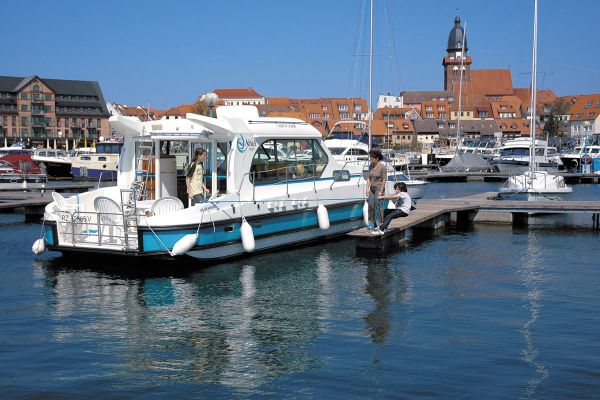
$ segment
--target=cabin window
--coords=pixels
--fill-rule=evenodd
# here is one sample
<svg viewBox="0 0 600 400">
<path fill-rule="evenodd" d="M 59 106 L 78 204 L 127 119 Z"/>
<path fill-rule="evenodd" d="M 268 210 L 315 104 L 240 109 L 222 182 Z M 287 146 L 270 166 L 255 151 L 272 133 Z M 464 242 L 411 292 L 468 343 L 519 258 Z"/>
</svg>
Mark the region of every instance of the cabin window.
<svg viewBox="0 0 600 400">
<path fill-rule="evenodd" d="M 261 144 L 254 155 L 251 167 L 251 177 L 257 184 L 275 183 L 317 178 L 321 176 L 325 167 L 328 162 L 327 156 L 318 141 L 310 139 L 283 139 L 281 140 L 268 140 Z"/>
</svg>

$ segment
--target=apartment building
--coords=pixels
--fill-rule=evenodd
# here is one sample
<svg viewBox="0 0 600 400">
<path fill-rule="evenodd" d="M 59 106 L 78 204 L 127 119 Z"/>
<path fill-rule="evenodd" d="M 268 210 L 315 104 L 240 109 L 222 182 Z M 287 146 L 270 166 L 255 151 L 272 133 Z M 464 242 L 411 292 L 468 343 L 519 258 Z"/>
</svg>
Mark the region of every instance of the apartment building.
<svg viewBox="0 0 600 400">
<path fill-rule="evenodd" d="M 110 136 L 108 120 L 109 114 L 101 89 L 98 82 L 92 81 L 63 80 L 42 78 L 37 76 L 27 77 L 18 77 L 0 76 L 0 132 L 2 140 L 6 143 L 12 143 L 18 141 L 27 141 L 33 145 L 47 143 L 48 139 L 68 140 L 93 140 L 102 136 L 106 137 Z"/>
</svg>

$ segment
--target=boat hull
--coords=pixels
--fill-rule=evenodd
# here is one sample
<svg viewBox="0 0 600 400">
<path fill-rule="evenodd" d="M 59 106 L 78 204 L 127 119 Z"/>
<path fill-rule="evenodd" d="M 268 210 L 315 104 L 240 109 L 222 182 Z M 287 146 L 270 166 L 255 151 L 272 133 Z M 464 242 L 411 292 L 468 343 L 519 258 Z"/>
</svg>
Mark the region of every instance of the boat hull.
<svg viewBox="0 0 600 400">
<path fill-rule="evenodd" d="M 63 163 L 44 161 L 39 163 L 44 165 L 48 176 L 54 178 L 68 178 L 72 177 L 71 172 L 71 163 Z"/>
<path fill-rule="evenodd" d="M 204 261 L 212 261 L 251 254 L 243 248 L 241 233 L 241 217 L 230 220 L 224 220 L 213 223 L 206 223 L 199 229 L 195 226 L 178 226 L 155 228 L 140 226 L 137 231 L 137 249 L 128 249 L 122 245 L 113 244 L 99 245 L 97 230 L 94 222 L 85 228 L 91 235 L 84 237 L 81 230 L 73 236 L 79 239 L 77 243 L 60 243 L 60 236 L 56 223 L 51 223 L 46 226 L 45 237 L 47 249 L 69 253 L 90 253 L 126 256 L 169 257 L 170 252 L 178 241 L 186 235 L 199 233 L 194 247 L 184 255 Z M 364 225 L 362 211 L 363 201 L 329 206 L 330 229 L 324 230 L 320 229 L 316 208 L 310 208 L 299 210 L 258 215 L 246 219 L 252 227 L 256 246 L 253 252 L 264 252 L 341 235 Z M 70 238 L 72 231 L 62 233 Z"/>
<path fill-rule="evenodd" d="M 516 174 L 523 174 L 529 170 L 529 161 L 507 160 L 492 160 L 490 163 L 492 168 L 501 173 Z M 538 163 L 536 169 L 542 171 L 549 171 L 547 172 L 557 171 L 559 166 L 555 163 Z"/>
<path fill-rule="evenodd" d="M 85 167 L 71 167 L 71 174 L 74 178 L 82 180 L 107 181 L 117 181 L 117 170 L 102 169 L 98 169 Z"/>
</svg>

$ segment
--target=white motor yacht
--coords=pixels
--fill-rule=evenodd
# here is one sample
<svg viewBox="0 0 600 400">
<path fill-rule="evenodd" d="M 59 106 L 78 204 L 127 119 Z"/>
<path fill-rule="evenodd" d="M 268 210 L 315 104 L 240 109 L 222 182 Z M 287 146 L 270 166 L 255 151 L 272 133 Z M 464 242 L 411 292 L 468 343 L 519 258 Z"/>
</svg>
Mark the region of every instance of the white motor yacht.
<svg viewBox="0 0 600 400">
<path fill-rule="evenodd" d="M 215 260 L 333 237 L 364 226 L 363 212 L 365 183 L 361 168 L 352 168 L 336 160 L 327 147 L 319 131 L 306 122 L 297 119 L 260 117 L 255 106 L 223 106 L 218 108 L 216 118 L 187 114 L 186 118 L 140 122 L 118 116 L 110 117 L 111 129 L 124 134 L 124 143 L 119 164 L 117 186 L 100 188 L 67 198 L 55 194 L 55 201 L 46 206 L 43 238 L 36 241 L 33 249 L 37 254 L 46 249 L 67 253 L 108 254 L 122 256 L 174 257 L 184 255 L 202 260 Z M 199 146 L 206 149 L 205 182 L 210 191 L 210 200 L 186 208 L 185 183 L 182 196 L 175 155 L 163 150 L 169 147 L 188 148 L 188 161 Z M 392 192 L 393 181 L 389 181 L 386 190 Z M 310 159 L 306 151 L 298 158 L 295 153 L 310 150 Z"/>
</svg>

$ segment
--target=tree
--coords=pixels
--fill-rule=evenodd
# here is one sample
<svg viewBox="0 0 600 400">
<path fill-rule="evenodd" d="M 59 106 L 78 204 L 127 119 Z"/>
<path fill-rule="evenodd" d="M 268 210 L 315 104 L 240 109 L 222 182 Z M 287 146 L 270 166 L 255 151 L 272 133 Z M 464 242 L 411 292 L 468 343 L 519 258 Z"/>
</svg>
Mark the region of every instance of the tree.
<svg viewBox="0 0 600 400">
<path fill-rule="evenodd" d="M 206 116 L 209 116 L 210 112 L 209 107 L 200 99 L 202 98 L 198 98 L 194 103 L 192 107 L 192 109 L 193 113 Z"/>
<path fill-rule="evenodd" d="M 551 110 L 550 114 L 548 117 L 548 119 L 543 128 L 543 132 L 551 137 L 553 137 L 558 136 L 559 132 L 559 128 L 558 119 L 555 115 L 553 110 Z"/>
</svg>

